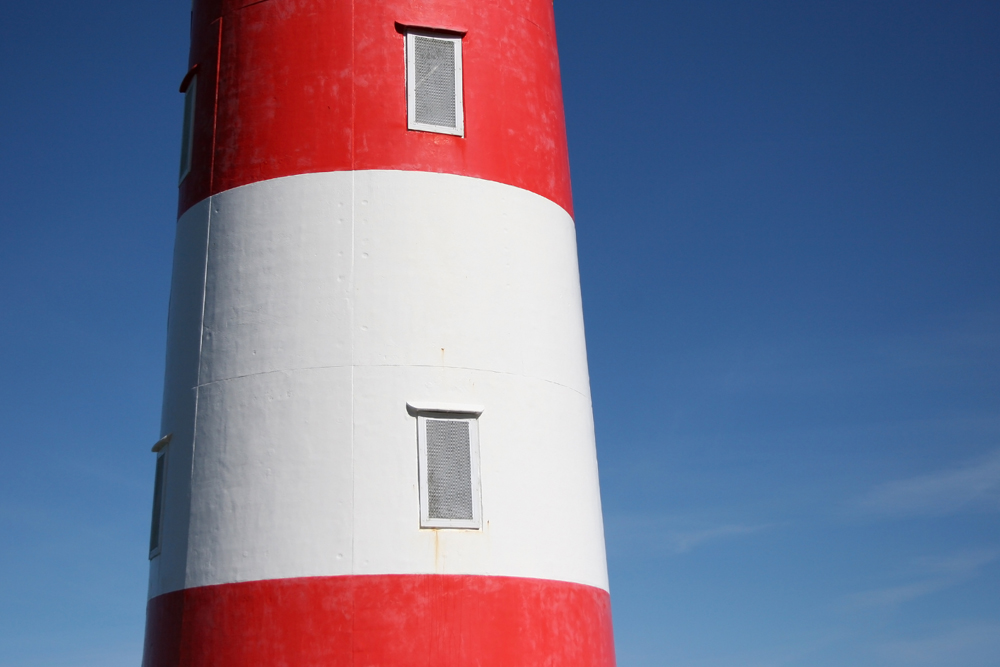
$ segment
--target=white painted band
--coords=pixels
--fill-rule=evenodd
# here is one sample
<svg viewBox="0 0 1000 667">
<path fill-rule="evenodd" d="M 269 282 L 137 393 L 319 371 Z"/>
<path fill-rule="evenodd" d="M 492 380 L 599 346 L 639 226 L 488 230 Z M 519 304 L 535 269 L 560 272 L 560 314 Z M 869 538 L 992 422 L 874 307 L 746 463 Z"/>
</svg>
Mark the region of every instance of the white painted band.
<svg viewBox="0 0 1000 667">
<path fill-rule="evenodd" d="M 224 192 L 189 209 L 178 223 L 168 335 L 167 371 L 162 432 L 171 432 L 161 555 L 151 561 L 150 596 L 188 587 L 261 579 L 352 574 L 479 574 L 554 579 L 608 588 L 573 220 L 562 208 L 537 194 L 498 183 L 447 174 L 393 171 L 309 174 L 261 182 Z M 479 415 L 482 531 L 420 529 L 416 420 L 406 402 L 431 397 L 431 408 L 460 406 Z"/>
</svg>

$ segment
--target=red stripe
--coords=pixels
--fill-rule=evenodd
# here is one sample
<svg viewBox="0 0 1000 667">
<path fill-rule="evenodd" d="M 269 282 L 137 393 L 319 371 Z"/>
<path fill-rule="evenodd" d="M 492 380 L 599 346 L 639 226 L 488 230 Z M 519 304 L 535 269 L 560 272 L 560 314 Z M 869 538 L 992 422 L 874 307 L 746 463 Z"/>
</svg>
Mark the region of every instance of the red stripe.
<svg viewBox="0 0 1000 667">
<path fill-rule="evenodd" d="M 162 595 L 149 601 L 143 667 L 530 667 L 613 667 L 615 663 L 608 592 L 590 586 L 545 580 L 502 577 L 423 575 L 381 575 L 272 580 L 196 588 Z"/>
<path fill-rule="evenodd" d="M 391 169 L 442 172 L 484 178 L 528 189 L 548 198 L 572 212 L 571 190 L 552 0 L 495 0 L 487 3 L 464 0 L 388 0 L 360 3 L 343 0 L 194 0 L 191 65 L 200 64 L 196 141 L 192 171 L 180 188 L 180 212 L 211 194 L 261 180 L 303 173 L 360 169 Z M 404 40 L 395 23 L 468 30 L 463 42 L 466 138 L 412 131 L 406 129 Z M 221 65 L 216 70 L 217 20 L 222 16 Z M 218 107 L 202 90 L 213 90 L 218 76 Z M 217 109 L 217 126 L 213 135 L 212 119 Z"/>
</svg>

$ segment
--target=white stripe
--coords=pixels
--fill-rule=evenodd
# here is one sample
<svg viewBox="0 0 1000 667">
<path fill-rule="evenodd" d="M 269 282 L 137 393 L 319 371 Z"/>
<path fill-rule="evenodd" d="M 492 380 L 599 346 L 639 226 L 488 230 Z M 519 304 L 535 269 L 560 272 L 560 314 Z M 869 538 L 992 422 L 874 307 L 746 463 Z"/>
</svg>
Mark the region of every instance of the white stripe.
<svg viewBox="0 0 1000 667">
<path fill-rule="evenodd" d="M 258 183 L 228 191 L 190 209 L 178 225 L 163 429 L 173 431 L 163 547 L 151 570 L 150 596 L 186 587 L 262 579 L 353 574 L 451 573 L 535 577 L 608 587 L 573 222 L 561 207 L 529 191 L 479 179 L 421 172 L 366 171 L 301 175 Z M 406 402 L 479 405 L 483 523 L 482 531 L 420 530 L 416 424 Z M 197 315 L 202 288 L 186 269 L 204 257 L 208 207 L 212 206 L 202 352 L 198 360 Z M 196 450 L 191 464 L 193 378 L 200 375 Z"/>
</svg>

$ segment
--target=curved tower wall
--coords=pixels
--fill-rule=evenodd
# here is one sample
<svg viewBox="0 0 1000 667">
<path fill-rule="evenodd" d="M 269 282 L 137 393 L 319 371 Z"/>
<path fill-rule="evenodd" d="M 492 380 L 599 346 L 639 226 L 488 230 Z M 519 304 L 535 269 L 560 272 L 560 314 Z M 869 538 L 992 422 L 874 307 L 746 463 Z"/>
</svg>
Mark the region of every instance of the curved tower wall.
<svg viewBox="0 0 1000 667">
<path fill-rule="evenodd" d="M 190 168 L 182 180 L 170 307 L 162 432 L 172 435 L 165 449 L 159 539 L 151 561 L 144 666 L 349 665 L 611 666 L 614 661 L 604 544 L 552 0 L 346 2 L 342 0 L 195 1 L 189 83 L 195 86 Z M 473 528 L 430 528 L 421 517 L 420 419 L 454 413 L 474 420 L 479 443 L 472 460 L 478 523 Z M 413 30 L 461 39 L 464 136 L 407 130 L 406 34 Z"/>
</svg>

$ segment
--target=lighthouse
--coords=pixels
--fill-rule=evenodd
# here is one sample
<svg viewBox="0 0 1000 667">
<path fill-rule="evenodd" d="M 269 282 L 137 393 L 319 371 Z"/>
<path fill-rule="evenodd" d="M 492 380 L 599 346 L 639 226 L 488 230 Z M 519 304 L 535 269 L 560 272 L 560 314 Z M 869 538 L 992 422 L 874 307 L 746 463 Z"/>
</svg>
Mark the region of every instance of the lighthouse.
<svg viewBox="0 0 1000 667">
<path fill-rule="evenodd" d="M 552 0 L 194 0 L 189 70 L 179 75 L 184 101 L 178 215 L 169 312 L 161 438 L 156 445 L 144 667 L 610 667 L 615 664 L 604 540 L 563 108 Z"/>
</svg>

